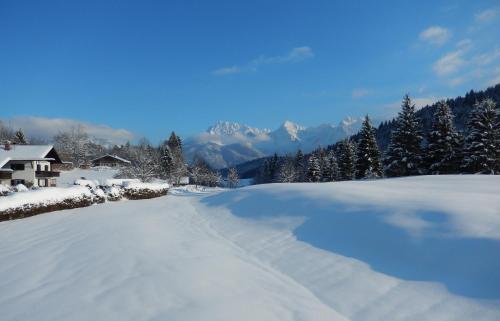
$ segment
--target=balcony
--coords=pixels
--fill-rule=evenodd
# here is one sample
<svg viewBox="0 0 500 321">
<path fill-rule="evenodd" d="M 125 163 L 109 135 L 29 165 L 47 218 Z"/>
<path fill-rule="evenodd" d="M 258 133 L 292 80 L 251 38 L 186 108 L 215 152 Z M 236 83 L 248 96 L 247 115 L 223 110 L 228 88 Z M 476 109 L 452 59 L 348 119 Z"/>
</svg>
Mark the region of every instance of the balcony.
<svg viewBox="0 0 500 321">
<path fill-rule="evenodd" d="M 47 178 L 58 177 L 60 176 L 60 172 L 50 171 L 35 171 L 35 177 L 38 178 Z"/>
<path fill-rule="evenodd" d="M 0 179 L 9 179 L 9 181 L 12 177 L 12 172 L 2 171 L 0 171 Z"/>
</svg>

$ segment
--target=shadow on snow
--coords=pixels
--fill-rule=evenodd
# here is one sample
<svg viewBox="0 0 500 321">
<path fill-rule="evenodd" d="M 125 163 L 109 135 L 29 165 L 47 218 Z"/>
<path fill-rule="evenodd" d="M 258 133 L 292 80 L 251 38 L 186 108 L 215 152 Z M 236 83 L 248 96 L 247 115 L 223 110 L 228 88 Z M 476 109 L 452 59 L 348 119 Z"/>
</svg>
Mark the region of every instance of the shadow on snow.
<svg viewBox="0 0 500 321">
<path fill-rule="evenodd" d="M 235 216 L 251 219 L 261 219 L 284 216 L 295 216 L 306 217 L 305 223 L 295 229 L 294 233 L 298 239 L 319 248 L 366 262 L 375 270 L 402 279 L 416 281 L 433 281 L 442 283 L 454 294 L 473 298 L 494 299 L 500 298 L 500 241 L 472 238 L 458 238 L 447 235 L 447 215 L 439 212 L 418 212 L 409 214 L 430 225 L 421 234 L 415 234 L 387 222 L 388 216 L 395 214 L 386 209 L 380 209 L 364 206 L 354 206 L 335 201 L 322 201 L 306 197 L 297 192 L 290 191 L 286 196 L 269 191 L 252 189 L 231 191 L 206 197 L 202 202 L 209 206 L 226 206 Z"/>
</svg>

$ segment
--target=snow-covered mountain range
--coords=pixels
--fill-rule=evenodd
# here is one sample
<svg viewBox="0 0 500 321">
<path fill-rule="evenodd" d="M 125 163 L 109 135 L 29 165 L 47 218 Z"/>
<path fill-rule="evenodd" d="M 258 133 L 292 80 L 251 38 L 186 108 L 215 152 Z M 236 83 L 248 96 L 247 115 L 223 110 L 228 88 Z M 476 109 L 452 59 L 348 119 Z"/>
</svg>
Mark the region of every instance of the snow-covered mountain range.
<svg viewBox="0 0 500 321">
<path fill-rule="evenodd" d="M 308 153 L 317 147 L 330 145 L 357 132 L 361 125 L 361 118 L 348 117 L 337 124 L 324 124 L 313 127 L 307 127 L 299 125 L 290 121 L 285 121 L 277 130 L 262 129 L 227 121 L 219 121 L 202 133 L 189 138 L 185 142 L 184 147 L 186 158 L 190 161 L 197 156 L 202 157 L 216 169 L 238 164 L 275 153 L 282 155 L 288 153 L 295 153 L 299 148 Z"/>
</svg>

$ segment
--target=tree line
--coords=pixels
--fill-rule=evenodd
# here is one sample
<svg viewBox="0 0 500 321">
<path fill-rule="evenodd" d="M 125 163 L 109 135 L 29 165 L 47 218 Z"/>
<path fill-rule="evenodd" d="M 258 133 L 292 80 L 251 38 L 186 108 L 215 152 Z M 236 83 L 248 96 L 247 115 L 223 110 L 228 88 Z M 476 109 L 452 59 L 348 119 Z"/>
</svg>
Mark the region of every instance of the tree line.
<svg viewBox="0 0 500 321">
<path fill-rule="evenodd" d="M 438 103 L 431 121 L 431 126 L 427 134 L 423 134 L 423 125 L 409 96 L 405 95 L 402 102 L 401 109 L 393 123 L 389 144 L 384 154 L 377 143 L 375 130 L 368 115 L 364 119 L 361 130 L 356 136 L 357 140 L 346 139 L 326 149 L 320 147 L 306 156 L 299 149 L 296 154 L 283 157 L 276 155 L 266 160 L 255 178 L 255 183 L 284 182 L 324 182 L 359 179 L 371 179 L 385 177 L 396 177 L 429 174 L 500 174 L 500 127 L 499 112 L 493 99 L 485 98 L 475 103 L 462 131 L 455 127 L 453 114 L 447 102 L 443 100 Z"/>
</svg>

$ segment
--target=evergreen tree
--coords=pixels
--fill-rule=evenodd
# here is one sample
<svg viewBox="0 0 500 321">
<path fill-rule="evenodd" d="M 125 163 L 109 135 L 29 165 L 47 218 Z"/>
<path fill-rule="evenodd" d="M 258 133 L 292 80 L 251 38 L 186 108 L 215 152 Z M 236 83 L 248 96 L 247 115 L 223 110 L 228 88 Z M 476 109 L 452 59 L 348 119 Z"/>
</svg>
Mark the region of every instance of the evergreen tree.
<svg viewBox="0 0 500 321">
<path fill-rule="evenodd" d="M 339 180 L 353 180 L 354 162 L 354 146 L 350 140 L 344 140 L 340 142 L 338 149 L 338 158 Z"/>
<path fill-rule="evenodd" d="M 305 164 L 304 155 L 300 149 L 298 149 L 296 155 L 295 154 L 294 164 L 296 175 L 295 181 L 298 182 L 304 182 L 305 180 Z"/>
<path fill-rule="evenodd" d="M 309 157 L 308 159 L 307 176 L 308 181 L 313 182 L 317 182 L 321 181 L 321 170 L 320 161 L 318 157 L 315 153 L 312 153 Z"/>
<path fill-rule="evenodd" d="M 461 136 L 455 129 L 453 122 L 453 116 L 451 110 L 446 102 L 443 100 L 438 103 L 432 124 L 432 130 L 428 137 L 428 144 L 426 156 L 426 160 L 430 174 L 447 174 L 459 172 L 461 159 Z"/>
<path fill-rule="evenodd" d="M 277 178 L 277 176 L 279 168 L 279 158 L 276 152 L 268 161 L 265 173 L 265 176 L 266 182 L 274 182 Z"/>
<path fill-rule="evenodd" d="M 175 162 L 174 157 L 168 144 L 162 144 L 160 147 L 160 159 L 159 170 L 160 174 L 159 176 L 164 179 L 172 179 L 173 174 L 175 170 Z"/>
<path fill-rule="evenodd" d="M 330 150 L 330 152 L 328 154 L 329 165 L 331 169 L 330 170 L 330 176 L 328 181 L 335 181 L 339 180 L 339 171 L 337 157 L 335 156 L 335 152 L 332 150 Z"/>
<path fill-rule="evenodd" d="M 14 143 L 17 144 L 24 145 L 28 144 L 28 142 L 22 129 L 21 128 L 15 133 L 14 138 Z"/>
<path fill-rule="evenodd" d="M 170 178 L 171 182 L 175 184 L 179 184 L 182 177 L 187 175 L 188 171 L 184 160 L 182 146 L 182 142 L 180 138 L 173 132 L 172 132 L 166 144 L 169 148 L 172 156 L 173 161 L 173 165 L 170 174 Z"/>
<path fill-rule="evenodd" d="M 380 160 L 380 152 L 375 137 L 375 132 L 368 116 L 366 116 L 363 122 L 362 127 L 359 133 L 360 137 L 357 149 L 357 154 L 355 166 L 355 178 L 357 179 L 382 177 L 383 175 L 382 166 Z"/>
<path fill-rule="evenodd" d="M 415 106 L 411 101 L 408 95 L 405 95 L 402 104 L 402 110 L 400 111 L 396 120 L 396 127 L 391 136 L 391 140 L 384 161 L 386 174 L 389 176 L 405 176 L 421 174 L 422 153 L 421 148 L 422 137 L 420 131 L 421 124 L 415 113 Z"/>
<path fill-rule="evenodd" d="M 287 183 L 296 182 L 297 180 L 297 175 L 295 163 L 295 159 L 293 158 L 289 155 L 288 155 L 282 160 L 281 164 L 277 177 L 277 181 L 281 183 Z"/>
<path fill-rule="evenodd" d="M 330 159 L 328 154 L 326 154 L 321 157 L 320 161 L 321 173 L 321 181 L 326 182 L 332 181 L 332 176 L 333 176 L 331 164 Z"/>
<path fill-rule="evenodd" d="M 498 112 L 494 102 L 490 99 L 486 99 L 478 103 L 476 103 L 469 120 L 467 130 L 467 134 L 465 142 L 464 159 L 464 167 L 468 172 L 473 173 L 496 174 L 500 173 L 500 123 L 498 119 Z"/>
</svg>

